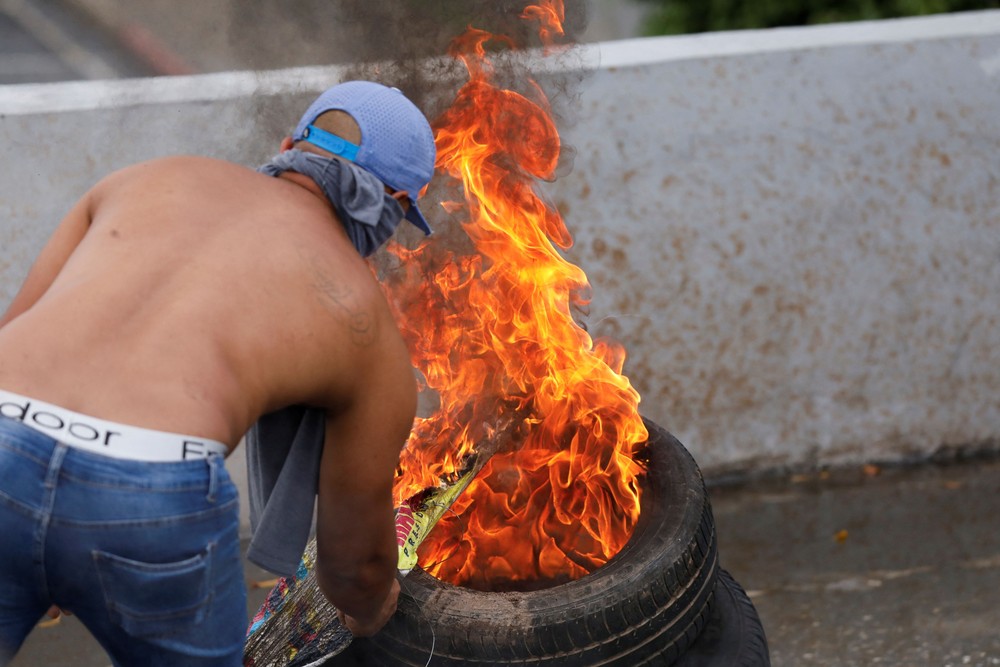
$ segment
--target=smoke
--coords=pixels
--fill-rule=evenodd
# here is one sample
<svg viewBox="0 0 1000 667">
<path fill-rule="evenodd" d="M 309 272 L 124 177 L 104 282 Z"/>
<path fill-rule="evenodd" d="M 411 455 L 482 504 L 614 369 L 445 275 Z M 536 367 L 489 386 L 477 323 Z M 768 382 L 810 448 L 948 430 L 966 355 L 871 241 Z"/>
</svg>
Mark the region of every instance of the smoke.
<svg viewBox="0 0 1000 667">
<path fill-rule="evenodd" d="M 230 2 L 227 35 L 235 59 L 250 69 L 261 70 L 314 65 L 341 65 L 349 78 L 365 78 L 398 87 L 432 119 L 445 108 L 458 84 L 461 68 L 445 57 L 453 40 L 471 26 L 504 37 L 508 42 L 498 40 L 490 45 L 497 50 L 525 51 L 542 47 L 537 23 L 523 18 L 525 7 L 536 3 L 531 0 L 258 0 L 254 2 Z M 587 26 L 587 0 L 564 0 L 564 34 L 560 40 L 567 47 L 577 43 Z M 553 82 L 556 101 L 566 96 L 569 86 L 564 82 Z M 500 80 L 516 86 L 521 75 L 500 73 Z"/>
<path fill-rule="evenodd" d="M 541 45 L 535 27 L 521 18 L 525 7 L 534 3 L 529 0 L 258 0 L 254 2 L 234 2 L 230 5 L 229 40 L 242 61 L 252 68 L 269 68 L 313 64 L 338 64 L 381 61 L 411 61 L 445 54 L 452 40 L 469 26 L 509 37 L 519 50 Z M 587 0 L 565 0 L 565 40 L 575 44 L 587 26 Z"/>
</svg>

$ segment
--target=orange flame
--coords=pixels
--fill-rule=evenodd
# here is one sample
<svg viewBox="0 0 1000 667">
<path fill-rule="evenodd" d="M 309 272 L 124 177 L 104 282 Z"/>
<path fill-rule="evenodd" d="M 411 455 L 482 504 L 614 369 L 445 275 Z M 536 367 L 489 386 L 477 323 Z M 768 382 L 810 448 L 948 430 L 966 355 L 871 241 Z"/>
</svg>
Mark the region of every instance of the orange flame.
<svg viewBox="0 0 1000 667">
<path fill-rule="evenodd" d="M 558 211 L 536 194 L 536 180 L 553 178 L 561 145 L 544 93 L 531 81 L 528 95 L 496 87 L 485 46 L 494 35 L 470 28 L 452 46 L 452 55 L 464 61 L 470 76 L 451 106 L 436 122 L 437 169 L 462 183 L 463 201 L 443 202 L 445 209 L 464 218 L 462 226 L 476 251 L 466 255 L 443 250 L 431 241 L 412 251 L 393 244 L 390 250 L 402 259 L 400 287 L 389 290 L 414 363 L 439 401 L 439 408 L 427 419 L 418 419 L 410 441 L 402 454 L 395 490 L 397 502 L 454 475 L 477 444 L 490 437 L 513 443 L 490 461 L 420 548 L 421 566 L 442 580 L 488 590 L 521 586 L 520 582 L 574 579 L 602 565 L 626 543 L 639 513 L 639 466 L 634 460 L 635 448 L 648 437 L 637 409 L 639 395 L 621 373 L 625 353 L 619 345 L 595 341 L 572 319 L 571 306 L 585 305 L 589 284 L 582 270 L 564 260 L 556 248 L 568 249 L 573 241 Z M 540 21 L 542 41 L 549 47 L 561 32 L 562 3 L 555 0 L 528 7 L 522 16 Z"/>
<path fill-rule="evenodd" d="M 528 5 L 522 13 L 522 18 L 538 20 L 540 22 L 539 33 L 542 43 L 547 49 L 555 45 L 556 38 L 564 36 L 563 24 L 565 17 L 564 8 L 561 0 L 541 0 L 538 5 Z"/>
</svg>

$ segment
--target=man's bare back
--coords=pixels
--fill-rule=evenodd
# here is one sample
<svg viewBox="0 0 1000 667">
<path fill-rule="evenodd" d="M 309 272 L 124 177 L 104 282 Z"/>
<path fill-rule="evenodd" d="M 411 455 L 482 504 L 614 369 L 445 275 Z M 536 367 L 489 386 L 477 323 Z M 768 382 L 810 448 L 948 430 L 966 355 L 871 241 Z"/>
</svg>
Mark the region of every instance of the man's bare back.
<svg viewBox="0 0 1000 667">
<path fill-rule="evenodd" d="M 404 401 L 414 385 L 407 354 L 380 290 L 322 194 L 308 178 L 290 172 L 274 179 L 226 162 L 196 157 L 175 157 L 141 164 L 115 173 L 95 186 L 66 218 L 24 290 L 44 290 L 44 297 L 0 331 L 0 387 L 94 416 L 138 426 L 211 438 L 234 446 L 259 415 L 287 405 L 304 403 L 333 411 L 362 391 L 384 394 L 384 400 Z"/>
<path fill-rule="evenodd" d="M 323 432 L 307 444 L 311 456 L 288 465 L 296 495 L 267 503 L 268 516 L 308 527 L 316 501 L 317 582 L 355 634 L 371 635 L 390 618 L 398 596 L 392 478 L 415 415 L 416 389 L 408 354 L 379 287 L 363 259 L 389 238 L 403 218 L 430 234 L 416 201 L 434 172 L 434 134 L 422 113 L 396 89 L 360 80 L 335 85 L 314 100 L 275 157 L 258 171 L 202 157 L 173 157 L 146 162 L 111 174 L 85 194 L 56 228 L 0 322 L 0 491 L 30 513 L 0 503 L 0 528 L 34 536 L 34 547 L 15 539 L 0 545 L 1 578 L 16 579 L 19 598 L 0 605 L 0 666 L 13 655 L 48 604 L 75 610 L 120 664 L 189 664 L 193 650 L 215 666 L 241 664 L 245 605 L 239 550 L 236 492 L 219 461 L 262 416 L 294 405 L 319 409 Z M 158 580 L 162 594 L 142 593 L 143 585 L 121 585 L 112 598 L 102 588 L 122 572 L 140 572 L 141 581 Z M 168 617 L 174 626 L 169 645 L 145 641 L 143 622 Z M 50 527 L 93 527 L 93 536 L 55 540 L 52 551 L 44 545 Z M 277 546 L 281 569 L 305 543 L 304 531 Z M 25 584 L 55 580 L 69 572 L 95 583 L 64 588 Z M 282 465 L 287 443 L 274 442 L 269 464 Z M 138 626 L 119 620 L 121 610 L 133 610 L 143 606 Z M 98 426 L 116 439 L 97 442 Z M 210 571 L 209 582 L 191 578 Z"/>
</svg>

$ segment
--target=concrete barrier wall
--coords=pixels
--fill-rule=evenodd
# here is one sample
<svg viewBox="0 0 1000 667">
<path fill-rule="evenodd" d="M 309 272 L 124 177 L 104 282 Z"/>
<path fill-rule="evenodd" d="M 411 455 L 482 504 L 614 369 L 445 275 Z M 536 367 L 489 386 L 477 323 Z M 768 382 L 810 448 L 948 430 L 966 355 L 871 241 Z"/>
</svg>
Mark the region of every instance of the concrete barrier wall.
<svg viewBox="0 0 1000 667">
<path fill-rule="evenodd" d="M 626 372 L 643 396 L 642 411 L 685 441 L 707 472 L 926 457 L 941 448 L 995 447 L 1000 440 L 1000 39 L 1000 11 L 897 21 L 613 42 L 583 50 L 577 62 L 584 74 L 574 121 L 563 135 L 576 152 L 574 170 L 544 190 L 564 213 L 576 244 L 567 255 L 590 275 L 594 296 L 586 324 L 593 335 L 615 337 L 629 350 Z M 43 241 L 75 198 L 109 170 L 159 155 L 198 152 L 254 165 L 267 158 L 304 103 L 343 74 L 334 67 L 123 81 L 0 87 L 0 307 L 9 301 Z"/>
<path fill-rule="evenodd" d="M 566 134 L 578 155 L 573 173 L 554 190 L 578 239 L 573 255 L 594 282 L 591 331 L 624 340 L 631 354 L 626 370 L 643 396 L 643 410 L 686 441 L 706 470 L 882 460 L 924 456 L 943 448 L 996 447 L 1000 430 L 1000 11 L 935 18 L 618 43 L 604 52 L 603 66 L 585 83 L 579 125 Z"/>
</svg>

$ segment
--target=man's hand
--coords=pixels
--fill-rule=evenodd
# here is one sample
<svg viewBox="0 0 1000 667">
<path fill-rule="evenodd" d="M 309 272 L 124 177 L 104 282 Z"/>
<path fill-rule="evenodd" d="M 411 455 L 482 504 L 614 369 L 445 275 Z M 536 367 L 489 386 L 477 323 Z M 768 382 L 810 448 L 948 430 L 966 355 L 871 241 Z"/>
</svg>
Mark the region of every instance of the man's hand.
<svg viewBox="0 0 1000 667">
<path fill-rule="evenodd" d="M 62 615 L 72 616 L 73 614 L 71 612 L 62 609 L 56 605 L 52 605 L 47 611 L 46 614 L 49 618 L 54 620 L 58 618 Z"/>
<path fill-rule="evenodd" d="M 369 637 L 375 634 L 384 626 L 395 611 L 400 590 L 400 585 L 397 579 L 393 579 L 391 588 L 376 616 L 367 621 L 362 621 L 346 614 L 338 609 L 338 615 L 341 621 L 351 632 L 356 637 Z"/>
</svg>

